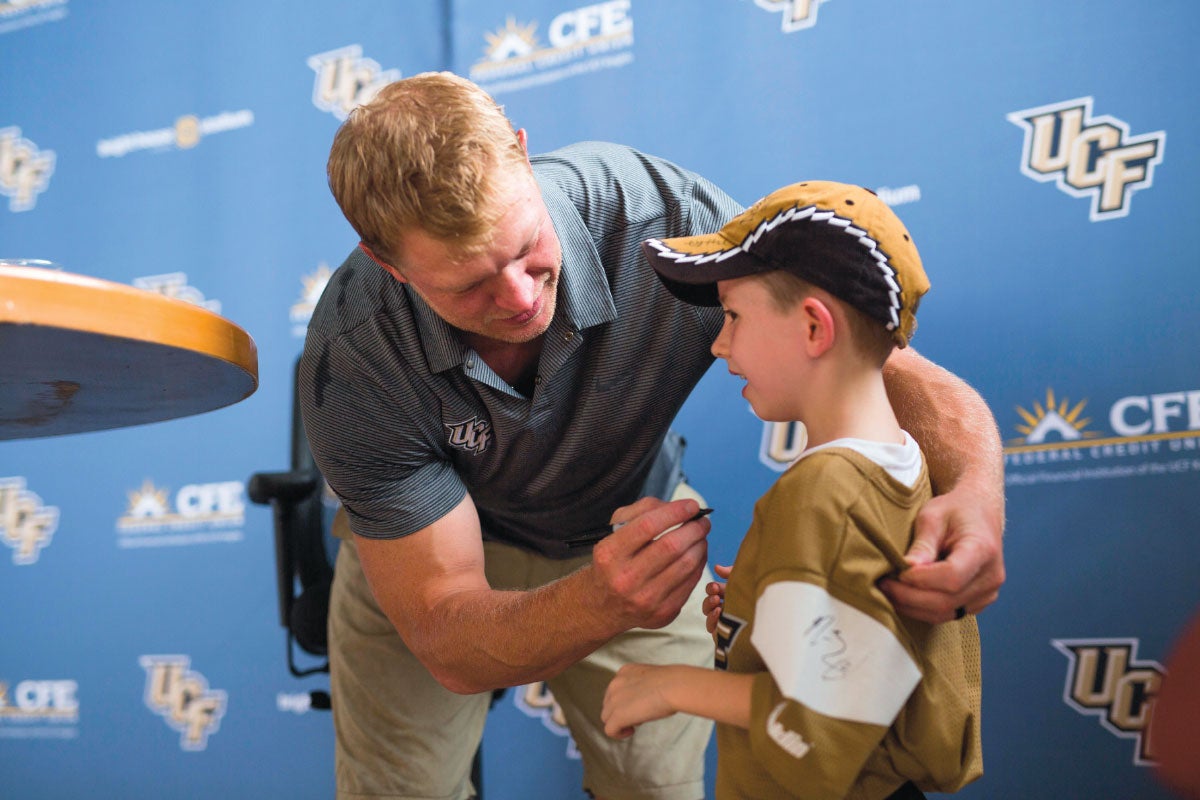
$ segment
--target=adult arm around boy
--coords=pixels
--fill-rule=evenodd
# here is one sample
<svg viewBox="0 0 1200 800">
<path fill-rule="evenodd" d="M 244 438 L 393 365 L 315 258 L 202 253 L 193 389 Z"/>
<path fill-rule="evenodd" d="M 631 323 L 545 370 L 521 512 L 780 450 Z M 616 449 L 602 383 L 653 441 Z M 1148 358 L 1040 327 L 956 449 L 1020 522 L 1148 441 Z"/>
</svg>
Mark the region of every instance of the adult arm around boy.
<svg viewBox="0 0 1200 800">
<path fill-rule="evenodd" d="M 899 422 L 919 443 L 926 456 L 935 496 L 924 508 L 916 521 L 916 537 L 906 557 L 913 566 L 896 579 L 884 581 L 881 587 L 902 615 L 932 623 L 954 619 L 960 610 L 975 614 L 996 600 L 1005 578 L 1003 557 L 1004 497 L 1002 445 L 995 421 L 983 398 L 961 379 L 909 349 L 895 350 L 884 367 L 885 386 Z"/>
</svg>

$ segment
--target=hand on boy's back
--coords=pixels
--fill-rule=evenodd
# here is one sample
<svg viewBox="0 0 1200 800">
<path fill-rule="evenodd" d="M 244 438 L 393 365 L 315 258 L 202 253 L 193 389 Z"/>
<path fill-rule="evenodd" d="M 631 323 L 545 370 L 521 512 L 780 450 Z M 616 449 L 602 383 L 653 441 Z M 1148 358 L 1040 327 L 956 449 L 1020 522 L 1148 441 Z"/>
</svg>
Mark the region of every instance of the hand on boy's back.
<svg viewBox="0 0 1200 800">
<path fill-rule="evenodd" d="M 927 501 L 917 518 L 915 539 L 906 557 L 911 566 L 896 579 L 886 579 L 879 584 L 901 615 L 932 623 L 945 622 L 956 618 L 958 609 L 975 615 L 996 600 L 1005 578 L 1002 548 L 1003 519 L 990 512 L 998 506 L 992 498 L 981 496 L 964 485 Z"/>
<path fill-rule="evenodd" d="M 712 526 L 706 518 L 692 519 L 699 510 L 698 504 L 690 499 L 667 502 L 654 498 L 644 498 L 613 513 L 611 522 L 622 526 L 593 547 L 592 568 L 600 594 L 609 610 L 626 630 L 634 627 L 659 628 L 673 621 L 703 573 L 707 560 L 707 536 Z"/>
</svg>

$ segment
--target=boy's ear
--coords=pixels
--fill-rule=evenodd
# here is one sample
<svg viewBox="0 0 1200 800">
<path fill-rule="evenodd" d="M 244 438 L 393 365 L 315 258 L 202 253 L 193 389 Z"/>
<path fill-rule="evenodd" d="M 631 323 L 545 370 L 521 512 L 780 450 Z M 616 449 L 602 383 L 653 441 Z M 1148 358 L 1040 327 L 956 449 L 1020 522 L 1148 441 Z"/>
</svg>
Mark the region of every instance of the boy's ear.
<svg viewBox="0 0 1200 800">
<path fill-rule="evenodd" d="M 803 344 L 809 357 L 816 358 L 824 354 L 833 346 L 836 336 L 836 329 L 834 317 L 828 305 L 816 297 L 808 296 L 801 301 L 800 311 L 803 327 Z"/>
</svg>

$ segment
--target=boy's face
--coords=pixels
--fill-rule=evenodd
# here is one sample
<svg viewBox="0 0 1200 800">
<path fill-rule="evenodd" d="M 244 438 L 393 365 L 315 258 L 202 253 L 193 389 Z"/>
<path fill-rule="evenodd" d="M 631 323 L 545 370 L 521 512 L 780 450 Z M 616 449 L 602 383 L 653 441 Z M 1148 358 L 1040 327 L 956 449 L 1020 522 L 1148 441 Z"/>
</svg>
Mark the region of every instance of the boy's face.
<svg viewBox="0 0 1200 800">
<path fill-rule="evenodd" d="M 715 356 L 726 360 L 730 372 L 747 382 L 741 393 L 750 403 L 756 415 L 766 421 L 793 421 L 802 419 L 799 398 L 803 384 L 805 327 L 798 303 L 786 312 L 780 311 L 762 281 L 754 276 L 718 281 L 718 291 L 725 317 L 723 326 L 711 349 Z"/>
</svg>

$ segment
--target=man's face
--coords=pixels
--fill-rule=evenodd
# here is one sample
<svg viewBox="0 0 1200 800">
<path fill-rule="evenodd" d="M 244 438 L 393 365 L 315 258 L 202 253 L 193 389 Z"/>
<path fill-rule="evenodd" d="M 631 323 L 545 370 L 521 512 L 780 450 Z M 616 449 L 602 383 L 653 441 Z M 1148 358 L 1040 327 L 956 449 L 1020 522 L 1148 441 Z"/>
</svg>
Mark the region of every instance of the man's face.
<svg viewBox="0 0 1200 800">
<path fill-rule="evenodd" d="M 401 242 L 402 266 L 388 271 L 407 284 L 447 323 L 468 333 L 502 342 L 517 344 L 533 341 L 547 330 L 553 317 L 562 258 L 561 247 L 537 185 L 529 170 L 516 170 L 499 183 L 498 201 L 504 210 L 491 241 L 482 253 L 462 258 L 448 246 L 416 229 L 404 235 Z"/>
</svg>

